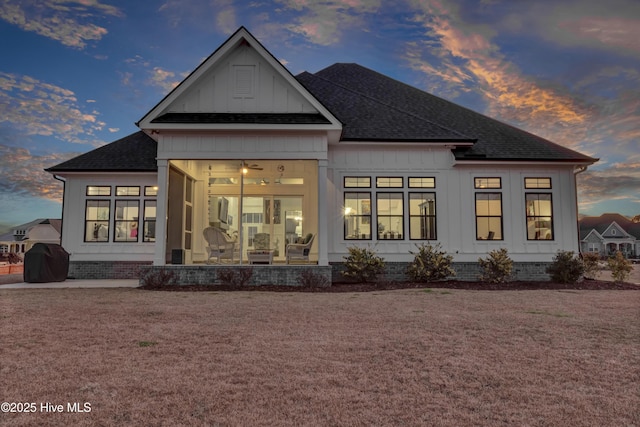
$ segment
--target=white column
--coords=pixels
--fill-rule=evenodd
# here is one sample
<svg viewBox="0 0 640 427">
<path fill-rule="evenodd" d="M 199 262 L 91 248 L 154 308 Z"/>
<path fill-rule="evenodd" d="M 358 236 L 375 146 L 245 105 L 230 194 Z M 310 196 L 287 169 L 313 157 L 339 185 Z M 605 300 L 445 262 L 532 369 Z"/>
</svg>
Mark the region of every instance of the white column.
<svg viewBox="0 0 640 427">
<path fill-rule="evenodd" d="M 154 259 L 153 264 L 157 266 L 166 265 L 166 234 L 167 222 L 168 200 L 168 160 L 162 159 L 158 159 L 158 163 L 157 186 L 158 184 L 156 214 L 156 230 Z"/>
<path fill-rule="evenodd" d="M 318 161 L 318 198 L 317 202 L 318 222 L 317 238 L 318 244 L 318 265 L 327 266 L 329 265 L 328 254 L 328 245 L 329 237 L 327 204 L 327 172 L 328 160 L 322 159 Z"/>
</svg>

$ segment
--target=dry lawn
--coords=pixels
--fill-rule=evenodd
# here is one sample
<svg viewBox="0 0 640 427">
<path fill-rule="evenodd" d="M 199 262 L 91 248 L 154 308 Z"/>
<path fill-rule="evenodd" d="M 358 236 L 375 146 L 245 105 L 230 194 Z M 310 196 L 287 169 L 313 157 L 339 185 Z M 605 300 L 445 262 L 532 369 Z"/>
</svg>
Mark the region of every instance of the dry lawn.
<svg viewBox="0 0 640 427">
<path fill-rule="evenodd" d="M 0 401 L 37 402 L 39 412 L 26 414 L 0 413 L 0 425 L 86 425 L 93 426 L 130 425 L 281 426 L 317 425 L 548 426 L 640 426 L 640 291 L 528 291 L 402 290 L 365 293 L 157 292 L 134 289 L 39 290 L 0 290 Z M 90 402 L 91 413 L 40 413 L 39 403 Z"/>
</svg>

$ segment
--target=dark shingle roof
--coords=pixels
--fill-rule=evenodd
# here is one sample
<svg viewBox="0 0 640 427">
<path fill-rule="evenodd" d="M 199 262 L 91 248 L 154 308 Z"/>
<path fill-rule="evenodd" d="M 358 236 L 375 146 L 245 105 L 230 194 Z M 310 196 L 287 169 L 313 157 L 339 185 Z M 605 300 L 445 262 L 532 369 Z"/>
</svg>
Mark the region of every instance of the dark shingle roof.
<svg viewBox="0 0 640 427">
<path fill-rule="evenodd" d="M 344 124 L 342 140 L 393 140 L 452 141 L 469 140 L 478 142 L 470 149 L 459 149 L 454 152 L 457 159 L 532 160 L 551 161 L 571 161 L 592 162 L 596 160 L 519 129 L 435 96 L 356 64 L 340 64 L 333 65 L 314 74 L 304 73 L 297 76 L 298 80 Z"/>
<path fill-rule="evenodd" d="M 61 172 L 102 171 L 157 172 L 157 142 L 143 132 L 139 131 L 130 135 L 45 170 L 52 173 Z"/>
<path fill-rule="evenodd" d="M 596 230 L 599 234 L 603 234 L 606 230 L 614 221 L 625 231 L 640 240 L 640 223 L 634 223 L 628 218 L 616 213 L 606 213 L 596 217 L 585 217 L 579 220 L 580 239 L 584 239 L 592 230 Z"/>
<path fill-rule="evenodd" d="M 281 113 L 177 113 L 167 113 L 151 121 L 154 123 L 172 123 L 191 124 L 195 123 L 236 124 L 330 124 L 329 120 L 320 114 L 309 114 L 299 113 L 295 114 Z"/>
</svg>

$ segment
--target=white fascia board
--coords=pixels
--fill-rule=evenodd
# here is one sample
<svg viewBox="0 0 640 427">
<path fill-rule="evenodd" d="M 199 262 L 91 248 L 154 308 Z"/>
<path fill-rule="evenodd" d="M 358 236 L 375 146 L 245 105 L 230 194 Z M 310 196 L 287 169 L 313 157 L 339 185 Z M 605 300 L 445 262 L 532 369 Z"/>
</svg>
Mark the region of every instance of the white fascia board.
<svg viewBox="0 0 640 427">
<path fill-rule="evenodd" d="M 333 129 L 342 129 L 342 123 L 331 113 L 307 90 L 300 84 L 290 72 L 243 27 L 242 27 L 225 42 L 204 61 L 188 76 L 135 125 L 144 130 L 167 129 L 183 129 L 179 125 L 151 123 L 153 119 L 157 117 L 172 103 L 188 89 L 192 82 L 196 82 L 204 74 L 223 58 L 243 40 L 244 40 L 290 84 L 324 116 L 331 122 Z M 195 128 L 196 124 L 185 127 L 188 128 Z M 200 125 L 211 126 L 206 124 Z"/>
<path fill-rule="evenodd" d="M 472 142 L 445 142 L 423 141 L 418 140 L 414 141 L 404 141 L 406 140 L 396 141 L 391 140 L 387 141 L 374 141 L 364 140 L 360 141 L 346 140 L 339 140 L 338 144 L 345 146 L 349 145 L 360 146 L 364 145 L 369 146 L 373 145 L 380 146 L 391 146 L 396 147 L 400 146 L 407 147 L 414 147 L 420 145 L 431 147 L 439 147 L 449 149 L 453 149 L 459 147 L 470 147 L 475 144 Z"/>
<path fill-rule="evenodd" d="M 205 123 L 182 123 L 178 124 L 164 123 L 158 123 L 151 125 L 149 129 L 144 131 L 151 135 L 154 135 L 163 131 L 181 131 L 185 132 L 192 131 L 281 131 L 339 131 L 342 129 L 332 124 L 248 124 L 236 123 L 232 124 L 220 123 L 213 124 Z"/>
</svg>

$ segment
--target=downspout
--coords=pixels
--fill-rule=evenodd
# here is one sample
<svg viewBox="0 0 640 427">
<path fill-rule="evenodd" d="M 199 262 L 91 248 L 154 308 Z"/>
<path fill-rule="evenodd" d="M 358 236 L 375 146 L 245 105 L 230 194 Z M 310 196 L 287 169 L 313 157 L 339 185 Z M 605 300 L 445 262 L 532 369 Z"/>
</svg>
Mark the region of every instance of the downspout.
<svg viewBox="0 0 640 427">
<path fill-rule="evenodd" d="M 55 179 L 63 183 L 63 189 L 62 208 L 61 215 L 60 236 L 60 244 L 62 247 L 62 240 L 64 225 L 64 215 L 65 199 L 66 183 L 66 179 L 57 175 L 53 174 L 54 179 Z"/>
<path fill-rule="evenodd" d="M 580 230 L 578 216 L 579 213 L 578 208 L 578 200 L 577 179 L 577 175 L 586 171 L 589 166 L 581 165 L 579 166 L 575 166 L 573 172 L 574 180 L 575 198 L 576 220 L 577 218 L 576 225 L 578 241 L 578 253 L 582 259 L 582 250 L 580 236 Z"/>
</svg>

